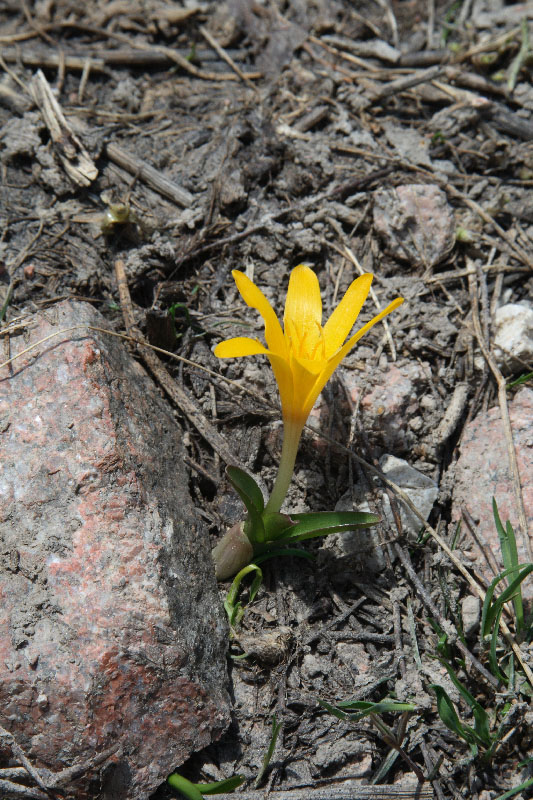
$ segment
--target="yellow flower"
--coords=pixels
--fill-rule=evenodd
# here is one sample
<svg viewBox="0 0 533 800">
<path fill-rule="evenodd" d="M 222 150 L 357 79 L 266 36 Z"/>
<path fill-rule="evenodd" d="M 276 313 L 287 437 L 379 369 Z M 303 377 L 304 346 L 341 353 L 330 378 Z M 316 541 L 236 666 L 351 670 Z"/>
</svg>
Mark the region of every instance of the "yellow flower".
<svg viewBox="0 0 533 800">
<path fill-rule="evenodd" d="M 279 512 L 291 479 L 302 429 L 318 396 L 336 368 L 360 338 L 374 325 L 402 303 L 404 298 L 397 298 L 349 338 L 350 333 L 369 292 L 373 276 L 367 273 L 354 280 L 327 322 L 322 327 L 322 304 L 318 280 L 314 272 L 306 265 L 298 265 L 291 273 L 285 307 L 283 330 L 271 305 L 259 288 L 242 272 L 235 270 L 231 273 L 243 298 L 248 305 L 258 310 L 265 324 L 266 348 L 259 340 L 246 337 L 237 337 L 218 344 L 213 352 L 217 357 L 226 358 L 265 354 L 270 361 L 279 389 L 284 426 L 283 444 L 278 474 L 265 512 Z"/>
<path fill-rule="evenodd" d="M 322 304 L 318 280 L 312 269 L 300 264 L 291 273 L 285 307 L 283 330 L 271 305 L 259 288 L 242 272 L 235 270 L 231 273 L 243 298 L 248 305 L 258 310 L 264 320 L 267 348 L 257 340 L 246 337 L 237 337 L 218 344 L 214 351 L 215 355 L 221 358 L 240 357 L 265 353 L 271 363 L 280 393 L 282 412 L 285 423 L 305 424 L 316 399 L 336 368 L 357 342 L 370 328 L 402 303 L 404 298 L 396 299 L 348 339 L 349 334 L 368 295 L 373 276 L 367 273 L 354 280 L 324 326 L 322 326 Z"/>
</svg>

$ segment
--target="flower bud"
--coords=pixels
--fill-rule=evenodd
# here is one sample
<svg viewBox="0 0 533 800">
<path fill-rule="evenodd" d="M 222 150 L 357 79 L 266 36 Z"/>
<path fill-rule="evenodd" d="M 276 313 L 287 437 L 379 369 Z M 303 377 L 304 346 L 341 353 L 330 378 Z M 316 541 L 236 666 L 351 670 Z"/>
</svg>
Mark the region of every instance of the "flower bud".
<svg viewBox="0 0 533 800">
<path fill-rule="evenodd" d="M 212 557 L 215 563 L 215 575 L 218 580 L 225 580 L 233 576 L 241 569 L 252 561 L 253 555 L 253 548 L 248 538 L 244 532 L 244 522 L 238 522 L 226 532 L 220 541 L 212 550 Z"/>
</svg>

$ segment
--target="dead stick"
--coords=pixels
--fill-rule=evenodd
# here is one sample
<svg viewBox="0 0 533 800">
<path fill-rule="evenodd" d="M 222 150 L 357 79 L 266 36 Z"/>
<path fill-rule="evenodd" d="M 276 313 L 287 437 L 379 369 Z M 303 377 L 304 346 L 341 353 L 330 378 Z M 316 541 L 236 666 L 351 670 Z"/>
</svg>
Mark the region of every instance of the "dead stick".
<svg viewBox="0 0 533 800">
<path fill-rule="evenodd" d="M 331 784 L 315 787 L 310 786 L 298 789 L 270 790 L 268 793 L 264 790 L 240 791 L 236 794 L 223 794 L 217 795 L 218 800 L 246 800 L 432 800 L 434 796 L 432 787 L 428 784 L 421 785 L 417 784 L 410 787 L 401 787 L 390 785 L 371 786 L 369 785 L 348 787 Z"/>
<path fill-rule="evenodd" d="M 106 145 L 106 154 L 112 162 L 124 169 L 132 175 L 136 176 L 146 183 L 150 188 L 158 192 L 180 206 L 186 208 L 191 207 L 195 201 L 193 195 L 167 178 L 161 173 L 141 159 L 124 150 L 114 142 Z"/>
<path fill-rule="evenodd" d="M 180 408 L 183 413 L 200 434 L 220 456 L 226 464 L 236 465 L 243 469 L 245 468 L 228 446 L 225 440 L 198 409 L 196 404 L 189 396 L 184 388 L 180 387 L 170 375 L 150 348 L 134 321 L 131 300 L 127 283 L 124 262 L 118 258 L 115 262 L 115 268 L 121 307 L 126 329 L 129 335 L 134 336 L 142 345 L 139 350 L 145 363 L 171 400 Z"/>
<path fill-rule="evenodd" d="M 250 80 L 237 65 L 217 41 L 204 26 L 200 26 L 199 31 L 208 43 L 213 49 L 230 67 L 248 87 L 256 92 L 256 88 Z"/>
</svg>

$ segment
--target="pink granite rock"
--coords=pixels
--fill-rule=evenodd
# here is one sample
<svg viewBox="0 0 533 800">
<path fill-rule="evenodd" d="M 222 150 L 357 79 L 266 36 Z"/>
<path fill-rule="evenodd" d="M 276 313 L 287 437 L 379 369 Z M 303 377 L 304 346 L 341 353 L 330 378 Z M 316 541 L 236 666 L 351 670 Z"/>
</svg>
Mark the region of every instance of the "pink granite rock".
<svg viewBox="0 0 533 800">
<path fill-rule="evenodd" d="M 117 339 L 84 328 L 60 334 L 0 371 L 0 723 L 13 734 L 37 765 L 58 771 L 118 743 L 123 751 L 106 768 L 77 782 L 76 798 L 146 798 L 192 752 L 209 744 L 230 722 L 225 670 L 227 634 L 216 586 L 207 535 L 193 509 L 188 492 L 180 430 L 151 381 Z M 87 304 L 64 302 L 29 322 L 25 335 L 11 337 L 11 355 L 55 331 L 81 323 L 106 326 L 104 319 Z"/>
<path fill-rule="evenodd" d="M 492 552 L 502 569 L 499 541 L 493 518 L 492 497 L 496 498 L 501 520 L 505 524 L 508 519 L 515 529 L 520 563 L 526 563 L 528 559 L 524 544 L 518 532 L 518 520 L 516 503 L 509 471 L 507 449 L 499 406 L 479 415 L 466 426 L 460 447 L 460 456 L 455 466 L 452 518 L 454 526 L 461 517 L 461 510 L 464 506 L 478 524 L 478 534 Z M 523 387 L 510 403 L 509 410 L 520 475 L 529 531 L 533 532 L 533 390 Z M 476 545 L 472 544 L 472 555 L 478 568 L 489 582 L 494 576 Z M 533 595 L 531 588 L 526 594 Z"/>
<path fill-rule="evenodd" d="M 437 185 L 423 184 L 408 184 L 392 188 L 384 188 L 376 191 L 374 201 L 374 225 L 377 232 L 383 239 L 387 250 L 397 258 L 427 268 L 443 261 L 455 246 L 455 224 L 453 212 L 447 201 L 446 194 Z"/>
<path fill-rule="evenodd" d="M 376 373 L 373 377 L 374 385 L 366 388 L 361 397 L 361 376 L 354 370 L 340 368 L 338 375 L 354 407 L 360 401 L 359 412 L 362 424 L 367 432 L 385 450 L 398 454 L 410 453 L 416 442 L 416 437 L 411 428 L 412 422 L 420 412 L 419 395 L 427 383 L 422 367 L 416 363 L 404 363 L 399 366 L 390 363 L 385 371 Z M 330 410 L 324 396 L 321 394 L 311 413 L 307 423 L 318 430 L 327 430 L 331 436 L 343 436 L 328 428 L 328 417 Z M 321 453 L 328 446 L 318 437 L 314 444 Z M 346 403 L 346 418 L 350 413 L 350 408 Z"/>
</svg>

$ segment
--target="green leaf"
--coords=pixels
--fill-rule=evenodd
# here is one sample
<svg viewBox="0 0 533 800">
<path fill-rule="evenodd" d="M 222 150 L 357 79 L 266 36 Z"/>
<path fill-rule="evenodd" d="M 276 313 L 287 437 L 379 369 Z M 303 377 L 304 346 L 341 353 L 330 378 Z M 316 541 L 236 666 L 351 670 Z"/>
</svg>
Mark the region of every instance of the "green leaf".
<svg viewBox="0 0 533 800">
<path fill-rule="evenodd" d="M 241 775 L 235 775 L 231 777 L 220 781 L 207 784 L 194 784 L 201 791 L 203 795 L 213 795 L 222 793 L 231 792 L 243 784 L 245 780 L 245 776 Z"/>
<path fill-rule="evenodd" d="M 274 541 L 279 538 L 293 527 L 294 523 L 289 515 L 278 513 L 263 513 L 262 518 L 265 531 L 265 541 L 267 542 Z"/>
<path fill-rule="evenodd" d="M 368 527 L 380 523 L 380 517 L 371 513 L 359 512 L 316 512 L 303 514 L 292 514 L 291 519 L 295 520 L 295 525 L 288 530 L 284 536 L 276 540 L 276 544 L 282 544 L 305 540 L 338 532 L 345 532 Z"/>
<path fill-rule="evenodd" d="M 236 775 L 221 781 L 205 784 L 194 784 L 182 776 L 177 773 L 173 773 L 166 780 L 172 788 L 177 790 L 189 800 L 204 800 L 204 795 L 213 795 L 233 791 L 245 781 L 245 777 L 241 775 Z"/>
<path fill-rule="evenodd" d="M 498 796 L 495 800 L 508 800 L 520 792 L 528 788 L 533 785 L 533 777 L 528 779 L 520 785 L 513 788 L 509 790 L 503 794 Z"/>
<path fill-rule="evenodd" d="M 477 748 L 475 744 L 472 740 L 470 729 L 462 724 L 456 712 L 454 705 L 444 688 L 438 685 L 433 684 L 429 687 L 435 692 L 437 699 L 437 708 L 439 716 L 444 724 L 452 731 L 462 739 L 468 743 L 473 753 L 477 755 Z"/>
<path fill-rule="evenodd" d="M 385 700 L 380 702 L 360 701 L 343 701 L 338 703 L 337 706 L 333 706 L 318 698 L 317 702 L 324 708 L 338 718 L 344 721 L 358 722 L 365 717 L 371 714 L 396 713 L 410 712 L 416 710 L 416 706 L 410 703 L 403 703 Z M 357 711 L 360 713 L 347 713 L 346 710 Z"/>
<path fill-rule="evenodd" d="M 526 565 L 517 565 L 505 570 L 494 578 L 487 590 L 482 610 L 481 631 L 481 637 L 484 638 L 490 635 L 493 628 L 496 617 L 505 603 L 512 599 L 519 589 L 520 585 L 533 570 L 533 562 Z M 493 602 L 494 592 L 499 582 L 509 575 L 515 574 L 517 570 L 521 570 L 516 577 L 509 585 Z"/>
<path fill-rule="evenodd" d="M 337 708 L 326 701 L 316 698 L 319 705 L 341 721 L 350 721 L 351 715 L 345 712 L 341 711 Z"/>
<path fill-rule="evenodd" d="M 260 488 L 252 477 L 243 470 L 238 467 L 229 465 L 226 469 L 226 473 L 231 483 L 239 495 L 248 512 L 248 519 L 245 525 L 245 532 L 252 544 L 265 541 L 265 534 L 262 516 L 264 508 L 264 499 Z"/>
<path fill-rule="evenodd" d="M 473 696 L 459 680 L 450 664 L 443 660 L 441 661 L 447 670 L 450 678 L 462 697 L 472 710 L 475 722 L 474 731 L 479 742 L 488 748 L 492 740 L 489 730 L 489 719 L 487 714 L 483 708 Z"/>
<path fill-rule="evenodd" d="M 520 385 L 529 381 L 533 379 L 533 372 L 522 374 L 522 375 L 516 379 L 506 384 L 506 389 L 510 389 Z"/>
<path fill-rule="evenodd" d="M 226 473 L 230 481 L 238 493 L 248 509 L 248 504 L 253 505 L 256 510 L 262 513 L 264 509 L 264 500 L 262 492 L 260 488 L 253 477 L 238 467 L 230 465 L 226 467 Z"/>
<path fill-rule="evenodd" d="M 492 673 L 496 678 L 504 684 L 508 683 L 507 676 L 503 674 L 499 667 L 498 659 L 496 650 L 498 642 L 499 626 L 500 618 L 503 611 L 503 607 L 500 607 L 499 611 L 494 621 L 494 625 L 492 631 L 489 653 L 489 661 Z"/>
<path fill-rule="evenodd" d="M 492 502 L 494 519 L 500 543 L 504 568 L 509 569 L 518 565 L 518 560 L 515 535 L 509 520 L 506 524 L 506 528 L 504 529 L 498 510 L 496 499 L 493 497 Z"/>
<path fill-rule="evenodd" d="M 201 791 L 191 782 L 177 773 L 172 773 L 167 779 L 168 784 L 174 789 L 180 792 L 188 800 L 204 800 Z"/>
<path fill-rule="evenodd" d="M 263 759 L 262 767 L 261 768 L 254 783 L 255 788 L 258 788 L 267 770 L 274 752 L 277 741 L 282 726 L 282 722 L 278 723 L 276 719 L 276 715 L 274 713 L 272 720 L 272 728 L 270 741 L 267 750 Z"/>
<path fill-rule="evenodd" d="M 251 572 L 255 570 L 256 574 L 249 590 L 249 602 L 253 601 L 262 582 L 262 570 L 255 564 L 250 564 L 241 569 L 234 579 L 224 602 L 224 606 L 229 622 L 231 628 L 236 627 L 243 615 L 244 611 L 242 605 L 238 600 L 240 585 L 244 577 Z"/>
</svg>

